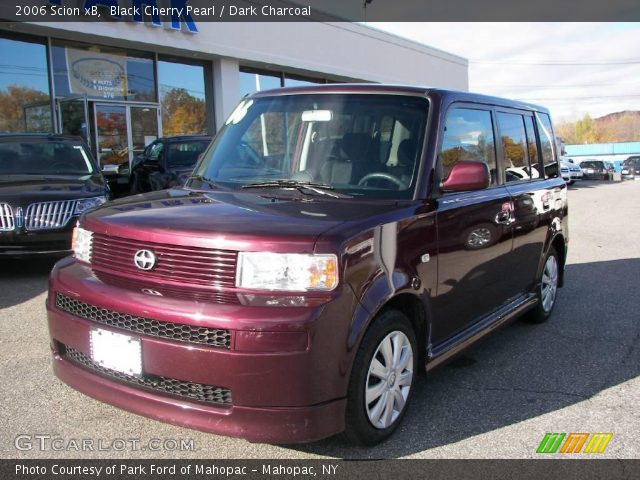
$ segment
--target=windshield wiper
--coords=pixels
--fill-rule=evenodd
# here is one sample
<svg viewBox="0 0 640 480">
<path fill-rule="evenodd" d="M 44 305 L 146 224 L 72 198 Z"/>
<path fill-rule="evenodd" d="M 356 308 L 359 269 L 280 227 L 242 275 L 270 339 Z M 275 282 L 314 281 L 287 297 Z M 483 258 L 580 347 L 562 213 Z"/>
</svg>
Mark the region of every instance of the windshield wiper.
<svg viewBox="0 0 640 480">
<path fill-rule="evenodd" d="M 301 181 L 282 179 L 277 180 L 251 183 L 242 186 L 243 189 L 260 188 L 267 188 L 291 190 L 295 190 L 303 194 L 307 195 L 309 191 L 320 195 L 324 195 L 336 198 L 352 198 L 350 195 L 334 192 L 335 188 L 327 184 L 305 181 Z"/>
<path fill-rule="evenodd" d="M 200 175 L 192 175 L 187 178 L 187 181 L 194 180 L 200 181 L 200 182 L 205 184 L 213 188 L 222 188 L 216 182 Z"/>
</svg>

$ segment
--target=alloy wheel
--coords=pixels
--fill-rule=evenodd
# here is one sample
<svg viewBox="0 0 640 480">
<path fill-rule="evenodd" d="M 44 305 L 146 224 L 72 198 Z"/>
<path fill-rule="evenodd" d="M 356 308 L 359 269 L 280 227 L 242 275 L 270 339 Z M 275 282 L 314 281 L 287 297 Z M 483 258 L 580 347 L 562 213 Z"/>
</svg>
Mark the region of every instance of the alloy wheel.
<svg viewBox="0 0 640 480">
<path fill-rule="evenodd" d="M 404 410 L 411 387 L 413 376 L 413 352 L 409 338 L 402 332 L 397 330 L 388 334 L 380 343 L 371 359 L 365 384 L 365 404 L 368 419 L 375 428 L 384 429 L 392 425 Z"/>
<path fill-rule="evenodd" d="M 550 312 L 554 304 L 558 285 L 558 265 L 556 257 L 551 254 L 546 260 L 542 276 L 541 292 L 542 306 L 545 312 Z"/>
</svg>

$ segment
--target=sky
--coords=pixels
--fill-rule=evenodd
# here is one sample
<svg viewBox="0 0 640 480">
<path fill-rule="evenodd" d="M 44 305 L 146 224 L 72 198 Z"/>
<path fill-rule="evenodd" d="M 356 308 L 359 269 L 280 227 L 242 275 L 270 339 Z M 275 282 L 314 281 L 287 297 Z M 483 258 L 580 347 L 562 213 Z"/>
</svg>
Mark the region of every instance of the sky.
<svg viewBox="0 0 640 480">
<path fill-rule="evenodd" d="M 469 91 L 523 100 L 549 107 L 556 122 L 577 120 L 587 114 L 595 118 L 609 113 L 626 110 L 640 110 L 640 23 L 402 23 L 366 23 L 371 26 L 469 59 Z"/>
</svg>

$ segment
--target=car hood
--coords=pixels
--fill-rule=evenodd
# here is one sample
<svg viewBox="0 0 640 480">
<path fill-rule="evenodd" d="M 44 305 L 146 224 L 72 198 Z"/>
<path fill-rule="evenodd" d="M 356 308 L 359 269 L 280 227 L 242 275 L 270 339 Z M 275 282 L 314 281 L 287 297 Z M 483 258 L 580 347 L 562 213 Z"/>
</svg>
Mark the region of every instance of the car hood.
<svg viewBox="0 0 640 480">
<path fill-rule="evenodd" d="M 48 175 L 44 176 L 22 175 L 0 175 L 0 201 L 14 205 L 25 207 L 32 203 L 61 200 L 68 200 L 106 195 L 104 181 L 101 175 L 71 176 Z"/>
<path fill-rule="evenodd" d="M 323 233 L 348 221 L 388 211 L 393 205 L 389 203 L 374 205 L 354 200 L 327 200 L 279 191 L 271 191 L 267 193 L 233 192 L 202 192 L 185 189 L 170 189 L 130 197 L 111 202 L 88 213 L 81 220 L 82 225 L 93 232 L 125 237 L 150 242 L 236 250 L 255 250 L 299 252 L 311 252 L 317 238 Z"/>
</svg>

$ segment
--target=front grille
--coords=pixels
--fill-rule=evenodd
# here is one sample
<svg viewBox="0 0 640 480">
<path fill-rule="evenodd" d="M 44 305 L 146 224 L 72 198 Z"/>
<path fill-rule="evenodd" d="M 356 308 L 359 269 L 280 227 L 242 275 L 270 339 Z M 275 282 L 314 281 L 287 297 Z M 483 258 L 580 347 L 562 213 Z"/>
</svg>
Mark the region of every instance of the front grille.
<svg viewBox="0 0 640 480">
<path fill-rule="evenodd" d="M 61 353 L 63 357 L 74 363 L 103 376 L 124 382 L 132 385 L 167 394 L 196 401 L 228 406 L 232 405 L 232 396 L 230 389 L 159 376 L 145 374 L 139 377 L 130 375 L 106 368 L 96 363 L 83 353 L 70 347 L 62 346 Z"/>
<path fill-rule="evenodd" d="M 0 231 L 10 231 L 14 230 L 15 226 L 13 212 L 11 206 L 5 203 L 0 203 Z"/>
<path fill-rule="evenodd" d="M 102 308 L 81 302 L 64 295 L 56 293 L 56 307 L 78 317 L 120 329 L 126 330 L 145 335 L 179 341 L 229 349 L 231 344 L 231 335 L 229 330 L 194 326 L 153 320 Z"/>
<path fill-rule="evenodd" d="M 151 279 L 214 287 L 234 287 L 237 256 L 237 252 L 233 251 L 188 246 L 172 245 L 142 241 L 94 233 L 93 238 L 91 262 L 94 269 L 126 273 Z M 134 257 L 137 251 L 143 249 L 152 250 L 157 259 L 156 264 L 152 270 L 144 271 L 135 266 Z"/>
<path fill-rule="evenodd" d="M 65 201 L 58 201 L 35 203 L 29 205 L 26 211 L 24 223 L 26 229 L 32 231 L 56 229 L 64 227 L 69 221 L 75 208 L 76 200 L 67 200 Z"/>
<path fill-rule="evenodd" d="M 180 286 L 172 286 L 162 282 L 156 283 L 152 281 L 142 281 L 108 273 L 94 270 L 94 275 L 104 283 L 115 287 L 133 290 L 153 295 L 155 292 L 163 297 L 171 297 L 183 300 L 195 300 L 209 303 L 226 304 L 240 304 L 237 294 L 230 292 L 224 292 L 216 290 L 207 290 L 195 288 L 187 288 Z"/>
</svg>

